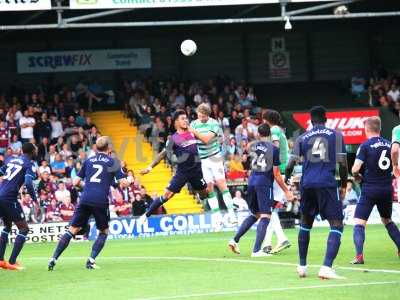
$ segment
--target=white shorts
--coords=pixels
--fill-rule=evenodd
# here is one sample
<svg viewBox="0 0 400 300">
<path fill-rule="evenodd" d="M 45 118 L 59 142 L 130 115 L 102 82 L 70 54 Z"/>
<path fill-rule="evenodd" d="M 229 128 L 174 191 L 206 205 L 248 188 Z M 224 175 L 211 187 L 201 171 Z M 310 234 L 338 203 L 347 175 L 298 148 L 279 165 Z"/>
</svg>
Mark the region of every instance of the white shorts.
<svg viewBox="0 0 400 300">
<path fill-rule="evenodd" d="M 207 184 L 215 182 L 214 183 L 218 180 L 226 179 L 225 178 L 224 161 L 222 156 L 217 154 L 211 157 L 205 159 L 201 159 L 201 162 L 203 177 Z"/>
<path fill-rule="evenodd" d="M 286 198 L 284 193 L 283 191 L 276 181 L 274 181 L 273 186 L 273 192 L 274 200 L 281 203 L 285 203 L 286 202 Z"/>
</svg>

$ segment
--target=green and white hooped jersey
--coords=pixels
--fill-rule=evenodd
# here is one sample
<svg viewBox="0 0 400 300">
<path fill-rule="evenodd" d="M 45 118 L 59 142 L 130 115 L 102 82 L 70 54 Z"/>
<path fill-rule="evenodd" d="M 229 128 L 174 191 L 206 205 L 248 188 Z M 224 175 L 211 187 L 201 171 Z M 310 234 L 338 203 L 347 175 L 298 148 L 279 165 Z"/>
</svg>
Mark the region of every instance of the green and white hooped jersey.
<svg viewBox="0 0 400 300">
<path fill-rule="evenodd" d="M 280 169 L 281 174 L 284 174 L 288 162 L 289 152 L 288 142 L 285 134 L 283 130 L 278 126 L 272 126 L 271 129 L 271 140 L 272 142 L 277 141 L 279 142 L 279 158 L 281 163 L 279 167 Z"/>
<path fill-rule="evenodd" d="M 395 127 L 394 127 L 392 131 L 392 143 L 399 143 L 400 145 L 400 125 L 399 125 Z"/>
<path fill-rule="evenodd" d="M 191 123 L 191 127 L 197 131 L 202 134 L 207 134 L 211 132 L 215 134 L 211 141 L 207 144 L 204 143 L 197 139 L 198 152 L 201 159 L 204 159 L 215 155 L 221 153 L 221 147 L 220 138 L 223 134 L 222 129 L 219 123 L 213 118 L 209 118 L 207 122 L 203 124 L 200 120 L 196 120 Z"/>
</svg>

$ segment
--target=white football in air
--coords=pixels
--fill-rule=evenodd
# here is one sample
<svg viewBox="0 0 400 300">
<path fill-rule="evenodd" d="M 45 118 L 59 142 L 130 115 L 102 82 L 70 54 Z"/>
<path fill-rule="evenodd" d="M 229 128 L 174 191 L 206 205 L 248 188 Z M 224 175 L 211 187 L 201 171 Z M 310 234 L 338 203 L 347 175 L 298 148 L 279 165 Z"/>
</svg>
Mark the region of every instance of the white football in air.
<svg viewBox="0 0 400 300">
<path fill-rule="evenodd" d="M 181 52 L 186 56 L 191 56 L 195 54 L 197 50 L 197 46 L 195 42 L 192 40 L 189 39 L 184 41 L 181 44 Z"/>
</svg>

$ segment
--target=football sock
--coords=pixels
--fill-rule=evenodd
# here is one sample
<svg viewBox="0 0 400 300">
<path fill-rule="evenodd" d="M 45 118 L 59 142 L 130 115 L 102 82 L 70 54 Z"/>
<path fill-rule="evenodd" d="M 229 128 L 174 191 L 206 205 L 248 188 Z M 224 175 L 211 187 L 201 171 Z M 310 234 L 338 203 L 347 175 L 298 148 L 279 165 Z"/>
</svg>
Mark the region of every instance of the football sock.
<svg viewBox="0 0 400 300">
<path fill-rule="evenodd" d="M 1 232 L 0 239 L 0 260 L 4 260 L 4 256 L 6 248 L 8 243 L 9 229 L 4 228 Z"/>
<path fill-rule="evenodd" d="M 247 217 L 240 226 L 234 238 L 234 240 L 237 244 L 238 243 L 241 237 L 257 222 L 257 218 L 255 216 L 251 215 Z"/>
<path fill-rule="evenodd" d="M 227 209 L 230 214 L 234 213 L 234 209 L 233 200 L 231 195 L 228 189 L 222 192 L 222 194 L 223 200 Z"/>
<path fill-rule="evenodd" d="M 272 239 L 274 231 L 273 226 L 273 219 L 271 214 L 271 217 L 270 222 L 267 228 L 266 233 L 262 247 L 263 248 L 268 246 L 272 246 Z"/>
<path fill-rule="evenodd" d="M 356 251 L 356 255 L 362 255 L 363 253 L 363 248 L 365 240 L 365 226 L 356 224 L 354 227 L 353 234 L 353 239 Z"/>
<path fill-rule="evenodd" d="M 220 211 L 218 199 L 215 193 L 216 192 L 210 192 L 208 195 L 208 197 L 207 201 L 212 213 L 216 218 L 214 220 L 219 222 L 222 220 L 222 216 Z"/>
<path fill-rule="evenodd" d="M 332 226 L 328 237 L 327 244 L 325 259 L 323 264 L 328 267 L 332 267 L 333 262 L 336 257 L 338 253 L 341 242 L 341 237 L 343 233 L 343 227 L 340 227 Z"/>
<path fill-rule="evenodd" d="M 298 243 L 299 259 L 299 263 L 302 267 L 307 265 L 307 258 L 308 250 L 310 239 L 310 235 L 311 227 L 307 225 L 301 223 L 298 235 Z"/>
<path fill-rule="evenodd" d="M 277 237 L 278 245 L 288 240 L 283 230 L 280 220 L 278 212 L 274 211 L 273 210 L 271 217 L 273 229 Z"/>
<path fill-rule="evenodd" d="M 160 196 L 160 197 L 153 201 L 150 205 L 145 214 L 146 214 L 147 217 L 150 217 L 154 212 L 155 211 L 160 207 L 167 201 L 164 197 L 165 196 Z"/>
<path fill-rule="evenodd" d="M 254 245 L 253 252 L 255 253 L 261 250 L 261 246 L 263 241 L 264 240 L 267 228 L 270 221 L 270 219 L 268 218 L 261 218 L 257 226 L 256 236 L 256 240 Z"/>
<path fill-rule="evenodd" d="M 14 242 L 14 245 L 9 261 L 10 264 L 15 264 L 16 262 L 16 260 L 21 251 L 26 240 L 27 235 L 29 230 L 27 229 L 23 230 L 20 230 Z"/>
<path fill-rule="evenodd" d="M 390 237 L 396 245 L 399 251 L 400 251 L 400 233 L 398 228 L 395 224 L 394 222 L 390 222 L 385 226 L 387 230 Z"/>
<path fill-rule="evenodd" d="M 58 243 L 55 251 L 53 255 L 53 258 L 57 260 L 64 250 L 68 247 L 70 240 L 74 237 L 72 233 L 69 231 L 67 231 L 60 239 Z"/>
<path fill-rule="evenodd" d="M 100 232 L 97 238 L 92 247 L 90 258 L 95 259 L 97 259 L 96 258 L 103 248 L 107 239 L 107 234 L 101 233 Z"/>
</svg>

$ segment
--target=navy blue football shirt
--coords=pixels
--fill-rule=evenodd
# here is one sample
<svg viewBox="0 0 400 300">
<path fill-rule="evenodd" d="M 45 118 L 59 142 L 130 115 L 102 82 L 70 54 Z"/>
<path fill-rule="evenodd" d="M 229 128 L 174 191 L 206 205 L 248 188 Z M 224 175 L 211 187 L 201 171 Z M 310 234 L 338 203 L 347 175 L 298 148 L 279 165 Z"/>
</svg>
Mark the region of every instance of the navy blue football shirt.
<svg viewBox="0 0 400 300">
<path fill-rule="evenodd" d="M 108 207 L 108 197 L 111 185 L 115 184 L 115 181 L 126 177 L 121 168 L 118 162 L 106 154 L 99 152 L 94 156 L 87 159 L 83 164 L 77 176 L 84 180 L 84 187 L 80 199 L 80 203 L 100 207 Z"/>
<path fill-rule="evenodd" d="M 294 154 L 303 158 L 303 172 L 301 182 L 302 188 L 328 188 L 337 187 L 335 175 L 336 171 L 337 156 L 341 154 L 345 155 L 346 151 L 343 136 L 341 133 L 333 129 L 328 128 L 322 125 L 319 125 L 306 132 L 297 139 Z"/>
<path fill-rule="evenodd" d="M 381 137 L 372 137 L 362 144 L 360 146 L 357 152 L 356 159 L 357 159 L 363 162 L 363 165 L 360 172 L 363 176 L 363 185 L 367 186 L 372 185 L 375 187 L 386 187 L 392 185 L 392 165 L 390 157 L 391 153 L 391 142 Z"/>
<path fill-rule="evenodd" d="M 252 172 L 249 179 L 249 185 L 258 186 L 265 186 L 272 187 L 274 181 L 273 170 L 273 166 L 280 166 L 279 153 L 279 149 L 271 143 L 263 141 L 259 141 L 254 143 L 250 146 L 251 166 Z"/>
<path fill-rule="evenodd" d="M 23 155 L 24 156 L 11 156 L 6 159 L 3 166 L 1 167 L 0 172 L 2 175 L 3 180 L 0 185 L 0 201 L 4 201 L 17 202 L 18 193 L 22 185 L 25 183 L 29 193 L 34 201 L 36 201 L 36 196 L 35 192 L 33 188 L 32 182 L 36 177 L 36 166 L 27 156 Z"/>
</svg>

